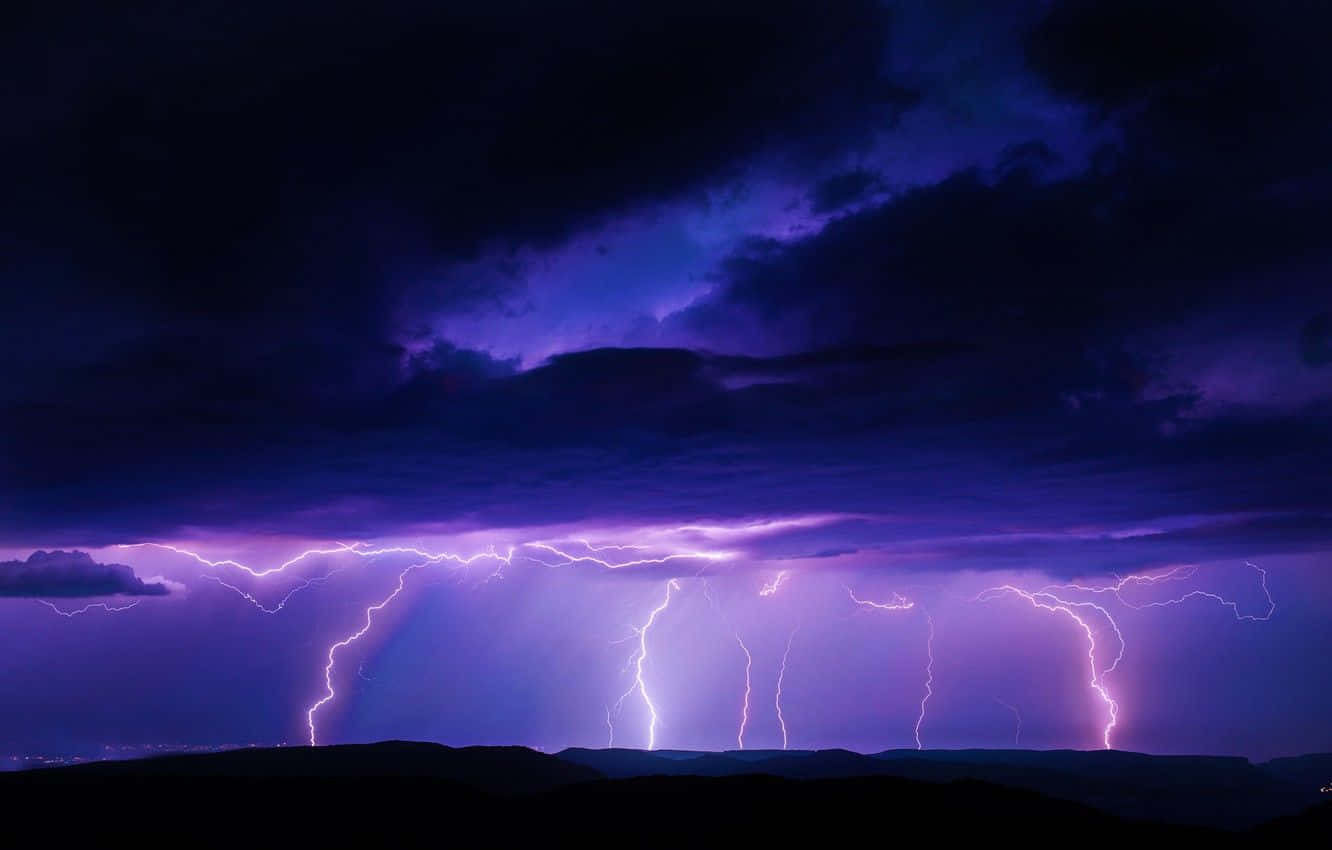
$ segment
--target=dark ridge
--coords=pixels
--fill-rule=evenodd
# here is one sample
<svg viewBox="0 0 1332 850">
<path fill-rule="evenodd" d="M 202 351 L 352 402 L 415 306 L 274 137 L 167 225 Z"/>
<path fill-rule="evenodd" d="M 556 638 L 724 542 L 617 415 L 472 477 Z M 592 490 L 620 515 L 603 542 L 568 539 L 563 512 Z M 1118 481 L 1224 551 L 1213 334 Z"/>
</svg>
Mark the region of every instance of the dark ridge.
<svg viewBox="0 0 1332 850">
<path fill-rule="evenodd" d="M 437 843 L 452 835 L 480 835 L 493 845 L 519 837 L 647 843 L 671 841 L 819 842 L 863 840 L 867 832 L 889 840 L 1008 837 L 1035 845 L 1067 841 L 1073 831 L 1103 840 L 1136 838 L 1208 841 L 1210 847 L 1256 836 L 1290 838 L 1326 834 L 1332 806 L 1292 806 L 1247 835 L 1218 828 L 1235 825 L 1211 809 L 1214 821 L 1206 824 L 1189 802 L 1200 795 L 1219 795 L 1230 806 L 1247 794 L 1261 800 L 1272 788 L 1290 788 L 1273 770 L 1241 760 L 1062 751 L 894 751 L 868 756 L 846 751 L 655 752 L 569 749 L 554 757 L 519 747 L 466 747 L 392 741 L 367 745 L 257 749 L 89 764 L 0 775 L 0 807 L 11 819 L 60 828 L 61 838 L 100 835 L 112 825 L 133 823 L 137 843 L 235 844 L 236 840 Z M 1327 755 L 1281 761 L 1277 768 L 1289 774 L 1317 769 Z M 1126 816 L 1145 797 L 1160 798 L 1153 816 Z"/>
<path fill-rule="evenodd" d="M 942 750 L 894 750 L 868 755 L 842 750 L 808 751 L 753 751 L 705 753 L 570 749 L 558 753 L 560 758 L 595 769 L 611 778 L 663 775 L 715 777 L 760 774 L 803 780 L 884 776 L 938 783 L 974 780 L 1037 792 L 1056 798 L 1084 804 L 1122 817 L 1234 829 L 1246 829 L 1275 817 L 1295 813 L 1320 801 L 1319 787 L 1332 778 L 1332 756 L 1315 755 L 1257 765 L 1237 757 L 1161 756 L 1114 751 Z"/>
<path fill-rule="evenodd" d="M 375 744 L 241 749 L 217 753 L 163 756 L 139 760 L 98 762 L 1 775 L 0 783 L 65 783 L 71 781 L 107 779 L 259 779 L 266 780 L 315 778 L 322 779 L 423 778 L 457 783 L 494 794 L 528 794 L 603 777 L 597 771 L 520 746 L 454 748 L 432 743 L 388 741 Z"/>
</svg>

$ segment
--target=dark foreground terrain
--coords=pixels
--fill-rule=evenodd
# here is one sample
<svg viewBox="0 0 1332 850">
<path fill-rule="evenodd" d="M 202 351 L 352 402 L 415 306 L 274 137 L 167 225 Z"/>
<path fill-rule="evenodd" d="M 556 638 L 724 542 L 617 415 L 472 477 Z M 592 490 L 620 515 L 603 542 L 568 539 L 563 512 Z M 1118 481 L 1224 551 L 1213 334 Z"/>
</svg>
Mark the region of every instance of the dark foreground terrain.
<svg viewBox="0 0 1332 850">
<path fill-rule="evenodd" d="M 0 811 L 11 837 L 31 833 L 62 840 L 124 836 L 148 846 L 287 842 L 447 844 L 505 844 L 514 839 L 572 840 L 630 846 L 667 840 L 713 845 L 741 841 L 816 841 L 1018 837 L 1026 844 L 1102 843 L 1123 838 L 1199 839 L 1226 845 L 1262 839 L 1325 839 L 1332 834 L 1332 802 L 1318 802 L 1318 788 L 1305 780 L 1332 765 L 1328 755 L 1254 766 L 1240 759 L 1179 759 L 1116 753 L 997 751 L 891 752 L 868 756 L 845 752 L 646 753 L 626 750 L 568 750 L 552 756 L 517 747 L 454 749 L 431 744 L 390 742 L 361 746 L 261 749 L 94 764 L 0 775 Z"/>
</svg>

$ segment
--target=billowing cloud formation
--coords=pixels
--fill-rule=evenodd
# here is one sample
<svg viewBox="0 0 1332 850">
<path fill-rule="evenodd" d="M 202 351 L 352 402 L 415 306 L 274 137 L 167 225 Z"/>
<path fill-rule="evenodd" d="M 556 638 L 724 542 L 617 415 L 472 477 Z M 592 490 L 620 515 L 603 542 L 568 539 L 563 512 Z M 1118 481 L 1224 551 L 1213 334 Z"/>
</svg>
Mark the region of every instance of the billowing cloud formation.
<svg viewBox="0 0 1332 850">
<path fill-rule="evenodd" d="M 170 593 L 165 583 L 146 583 L 135 575 L 131 567 L 125 565 L 96 563 L 88 553 L 76 551 L 38 551 L 31 554 L 26 561 L 0 561 L 0 597 L 95 597 L 119 595 L 132 596 L 162 596 Z"/>
<path fill-rule="evenodd" d="M 760 12 L 586 4 L 581 10 L 397 8 L 354 16 L 333 10 L 216 16 L 163 10 L 147 29 L 92 15 L 29 20 L 5 57 L 35 61 L 32 44 L 56 57 L 55 96 L 11 102 L 6 161 L 17 164 L 4 309 L 13 329 L 0 343 L 12 373 L 0 389 L 0 535 L 18 545 L 55 536 L 81 544 L 173 535 L 186 528 L 373 538 L 440 521 L 514 525 L 854 512 L 911 516 L 920 527 L 963 516 L 970 532 L 1142 523 L 1181 514 L 1317 517 L 1330 510 L 1322 480 L 1332 408 L 1325 380 L 1332 132 L 1322 118 L 1332 68 L 1305 6 L 1262 16 L 1242 4 L 1077 2 L 1027 8 L 999 20 L 981 4 L 952 24 L 908 4 L 765 4 Z M 1239 524 L 1226 533 L 1258 544 L 1278 533 Z"/>
</svg>

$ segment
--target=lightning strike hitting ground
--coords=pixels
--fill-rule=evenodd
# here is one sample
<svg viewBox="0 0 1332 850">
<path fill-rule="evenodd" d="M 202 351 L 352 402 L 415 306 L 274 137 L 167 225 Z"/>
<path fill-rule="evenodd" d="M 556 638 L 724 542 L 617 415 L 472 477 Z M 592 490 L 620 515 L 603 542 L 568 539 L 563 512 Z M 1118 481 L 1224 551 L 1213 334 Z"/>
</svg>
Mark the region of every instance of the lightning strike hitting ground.
<svg viewBox="0 0 1332 850">
<path fill-rule="evenodd" d="M 934 638 L 934 627 L 932 616 L 925 614 L 928 626 L 927 647 L 927 656 L 928 660 L 926 671 L 925 693 L 920 702 L 919 712 L 915 727 L 914 734 L 917 750 L 923 749 L 920 734 L 920 730 L 925 718 L 927 704 L 933 693 L 933 669 L 934 659 L 932 646 Z"/>
<path fill-rule="evenodd" d="M 545 541 L 519 543 L 501 554 L 493 547 L 468 557 L 449 552 L 432 552 L 416 546 L 373 546 L 363 543 L 337 543 L 307 549 L 275 566 L 256 568 L 230 558 L 215 560 L 180 546 L 163 543 L 121 544 L 120 548 L 153 547 L 185 556 L 206 567 L 235 569 L 256 580 L 279 574 L 317 557 L 354 557 L 365 562 L 381 556 L 408 555 L 418 560 L 399 574 L 397 586 L 387 597 L 369 606 L 362 627 L 328 647 L 324 671 L 325 693 L 307 709 L 306 718 L 312 744 L 317 740 L 315 716 L 336 697 L 333 675 L 337 654 L 369 632 L 377 615 L 401 593 L 410 572 L 438 563 L 464 568 L 484 559 L 494 561 L 496 569 L 487 580 L 503 577 L 502 569 L 518 557 L 547 568 L 584 564 L 612 570 L 669 564 L 678 561 L 701 562 L 697 575 L 704 583 L 704 594 L 715 609 L 719 605 L 702 574 L 709 564 L 733 558 L 736 552 L 699 550 L 651 553 L 659 547 L 634 544 L 595 544 L 585 538 L 574 541 L 581 550 Z M 1229 609 L 1237 621 L 1268 621 L 1276 610 L 1265 568 L 1246 562 L 1257 574 L 1266 602 L 1265 611 L 1242 611 L 1240 603 L 1210 590 L 1190 589 L 1167 598 L 1142 601 L 1142 592 L 1194 579 L 1199 571 L 1193 566 L 1178 566 L 1164 572 L 1116 577 L 1114 583 L 1048 585 L 1032 592 L 1010 584 L 987 588 L 972 601 L 991 601 L 1003 595 L 1017 596 L 1036 608 L 1068 616 L 1083 632 L 1088 643 L 1089 685 L 1107 709 L 1100 742 L 1109 749 L 1120 709 L 1107 684 L 1107 676 L 1117 669 L 1127 648 L 1118 623 L 1104 605 L 1070 596 L 1074 594 L 1112 595 L 1116 602 L 1131 610 L 1175 606 L 1193 599 L 1207 599 Z M 644 677 L 649 632 L 680 589 L 678 579 L 668 580 L 665 598 L 628 640 L 637 639 L 638 648 L 627 664 L 634 668 L 634 682 L 612 707 L 607 706 L 608 747 L 614 743 L 614 722 L 627 698 L 637 691 L 648 713 L 647 748 L 654 749 L 659 718 Z M 233 592 L 265 614 L 276 615 L 301 591 L 324 583 L 349 566 L 343 565 L 317 576 L 306 577 L 274 603 L 266 603 L 250 591 L 213 573 L 201 576 Z M 925 688 L 914 730 L 917 749 L 922 748 L 921 731 L 933 690 L 933 618 L 927 613 L 927 659 Z M 916 607 L 914 602 L 898 592 L 881 601 L 858 597 L 849 586 L 843 585 L 851 601 L 862 609 L 903 612 Z M 752 695 L 752 656 L 738 632 L 735 637 L 746 657 L 746 681 L 736 745 L 744 749 Z M 774 704 L 785 750 L 790 740 L 782 708 L 783 684 L 796 629 L 790 633 L 778 674 Z M 140 599 L 121 605 L 97 601 L 75 609 L 63 609 L 51 601 L 34 600 L 68 619 L 98 609 L 114 614 L 138 606 Z M 1087 614 L 1095 612 L 1113 632 L 1119 648 L 1109 664 L 1101 630 Z M 783 569 L 759 588 L 759 597 L 774 596 L 789 579 L 792 571 Z M 1014 744 L 1020 741 L 1022 720 L 1017 708 L 996 698 L 996 702 L 1012 711 L 1016 721 Z M 719 533 L 726 529 L 700 526 L 700 530 Z"/>
<path fill-rule="evenodd" d="M 784 679 L 787 669 L 789 657 L 793 640 L 799 627 L 797 627 L 790 633 L 782 659 L 776 685 L 775 707 L 777 717 L 782 733 L 782 750 L 788 749 L 788 732 L 781 704 Z"/>
<path fill-rule="evenodd" d="M 327 662 L 324 669 L 325 695 L 310 706 L 306 714 L 310 745 L 317 746 L 315 714 L 321 707 L 334 699 L 336 695 L 332 677 L 337 651 L 357 641 L 369 631 L 373 623 L 373 615 L 384 608 L 403 591 L 407 575 L 415 570 L 422 569 L 431 562 L 427 561 L 409 566 L 400 573 L 394 590 L 382 600 L 366 608 L 364 625 L 354 633 L 332 644 L 327 651 Z"/>
<path fill-rule="evenodd" d="M 635 668 L 635 683 L 617 700 L 616 707 L 617 715 L 625 699 L 637 689 L 649 714 L 649 721 L 647 733 L 647 750 L 655 750 L 656 730 L 658 718 L 655 706 L 648 692 L 643 675 L 644 664 L 648 655 L 647 637 L 658 616 L 669 607 L 672 597 L 672 592 L 681 589 L 678 580 L 670 579 L 666 584 L 666 593 L 663 602 L 652 610 L 646 622 L 640 627 L 636 627 L 635 631 L 639 639 L 639 647 L 635 655 L 631 657 L 631 662 Z"/>
<path fill-rule="evenodd" d="M 751 691 L 751 679 L 752 655 L 737 632 L 736 638 L 746 658 L 745 675 L 745 687 L 741 719 L 737 739 L 739 749 L 744 750 L 744 736 L 749 718 L 749 710 Z"/>
<path fill-rule="evenodd" d="M 975 601 L 989 601 L 1007 594 L 1016 595 L 1040 609 L 1062 613 L 1074 621 L 1085 633 L 1088 643 L 1088 658 L 1091 672 L 1090 687 L 1106 705 L 1108 717 L 1102 732 L 1102 744 L 1105 749 L 1112 749 L 1111 734 L 1117 723 L 1119 707 L 1105 683 L 1105 676 L 1115 670 L 1122 659 L 1125 649 L 1125 642 L 1117 623 L 1105 608 L 1094 603 L 1071 601 L 1060 598 L 1045 590 L 1034 592 L 1024 590 L 1011 585 L 1004 585 L 984 590 L 975 597 Z M 1102 669 L 1097 662 L 1098 647 L 1096 632 L 1086 620 L 1077 612 L 1077 608 L 1090 608 L 1102 615 L 1115 633 L 1119 644 L 1119 650 L 1113 662 Z"/>
<path fill-rule="evenodd" d="M 1014 746 L 1020 746 L 1020 738 L 1022 723 L 1022 719 L 1020 711 L 1016 706 L 1008 703 L 994 696 L 995 702 L 1012 712 L 1016 720 L 1016 725 L 1014 739 Z"/>
</svg>

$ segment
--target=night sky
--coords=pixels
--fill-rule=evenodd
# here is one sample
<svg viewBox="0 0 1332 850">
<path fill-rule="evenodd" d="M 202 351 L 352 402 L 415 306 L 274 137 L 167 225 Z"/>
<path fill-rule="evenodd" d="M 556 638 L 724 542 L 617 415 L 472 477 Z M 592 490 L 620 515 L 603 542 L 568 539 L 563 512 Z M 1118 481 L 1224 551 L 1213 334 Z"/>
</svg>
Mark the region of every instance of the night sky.
<svg viewBox="0 0 1332 850">
<path fill-rule="evenodd" d="M 1274 756 L 1332 749 L 1332 60 L 1322 2 L 883 2 L 206 3 L 19 4 L 0 29 L 3 196 L 0 218 L 0 756 L 131 747 L 376 741 L 722 749 L 738 747 L 1057 747 Z"/>
</svg>

